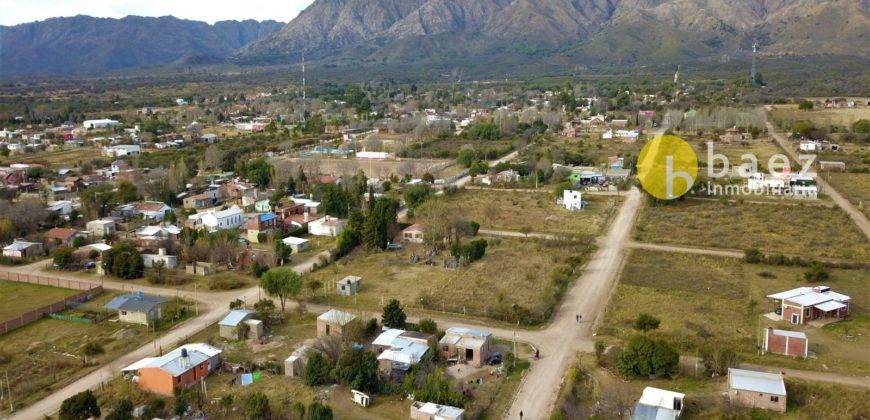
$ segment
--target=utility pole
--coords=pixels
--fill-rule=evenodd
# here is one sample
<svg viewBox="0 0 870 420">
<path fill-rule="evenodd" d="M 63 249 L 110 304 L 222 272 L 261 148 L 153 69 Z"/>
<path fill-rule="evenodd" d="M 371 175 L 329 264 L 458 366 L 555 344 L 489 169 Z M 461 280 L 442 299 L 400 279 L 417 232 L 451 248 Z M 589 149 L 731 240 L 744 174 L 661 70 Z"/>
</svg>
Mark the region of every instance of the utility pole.
<svg viewBox="0 0 870 420">
<path fill-rule="evenodd" d="M 8 374 L 8 370 L 5 371 L 5 372 L 7 387 L 7 395 L 9 399 L 10 412 L 14 412 L 13 400 L 12 399 L 11 387 Z"/>
</svg>

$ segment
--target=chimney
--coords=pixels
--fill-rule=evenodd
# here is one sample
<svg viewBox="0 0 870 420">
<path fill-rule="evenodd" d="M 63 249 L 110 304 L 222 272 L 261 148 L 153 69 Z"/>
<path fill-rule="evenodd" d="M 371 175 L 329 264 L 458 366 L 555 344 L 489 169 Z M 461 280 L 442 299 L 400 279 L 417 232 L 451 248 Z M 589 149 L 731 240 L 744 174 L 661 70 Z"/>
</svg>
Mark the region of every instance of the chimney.
<svg viewBox="0 0 870 420">
<path fill-rule="evenodd" d="M 187 350 L 188 349 L 182 348 L 181 351 L 181 357 L 180 361 L 181 363 L 181 367 L 185 369 L 189 368 L 190 363 L 189 360 L 189 356 Z"/>
<path fill-rule="evenodd" d="M 307 223 L 309 220 L 309 211 L 306 209 L 304 212 L 304 217 L 303 221 Z"/>
</svg>

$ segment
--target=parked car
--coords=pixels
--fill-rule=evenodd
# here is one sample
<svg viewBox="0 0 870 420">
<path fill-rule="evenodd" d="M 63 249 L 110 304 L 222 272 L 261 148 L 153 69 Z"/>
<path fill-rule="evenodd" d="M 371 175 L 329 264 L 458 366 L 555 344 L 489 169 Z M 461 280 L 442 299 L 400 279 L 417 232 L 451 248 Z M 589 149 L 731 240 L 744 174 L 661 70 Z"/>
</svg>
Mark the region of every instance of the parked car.
<svg viewBox="0 0 870 420">
<path fill-rule="evenodd" d="M 490 365 L 494 365 L 501 364 L 502 362 L 502 355 L 498 352 L 493 352 L 489 357 L 486 362 Z"/>
</svg>

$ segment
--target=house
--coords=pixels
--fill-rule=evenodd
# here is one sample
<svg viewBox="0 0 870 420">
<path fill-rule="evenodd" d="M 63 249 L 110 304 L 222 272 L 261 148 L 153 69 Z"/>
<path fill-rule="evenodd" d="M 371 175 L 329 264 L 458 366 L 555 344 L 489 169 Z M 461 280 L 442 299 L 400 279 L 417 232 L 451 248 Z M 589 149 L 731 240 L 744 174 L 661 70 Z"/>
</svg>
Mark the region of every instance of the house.
<svg viewBox="0 0 870 420">
<path fill-rule="evenodd" d="M 29 242 L 22 239 L 15 239 L 13 243 L 3 248 L 3 255 L 7 257 L 16 258 L 27 258 L 36 256 L 40 256 L 44 254 L 43 243 Z"/>
<path fill-rule="evenodd" d="M 119 122 L 115 120 L 107 119 L 99 119 L 97 120 L 85 120 L 83 123 L 83 127 L 86 129 L 104 129 L 113 127 L 119 124 Z"/>
<path fill-rule="evenodd" d="M 442 358 L 446 360 L 454 360 L 458 362 L 470 363 L 478 368 L 487 362 L 492 346 L 492 335 L 490 332 L 458 327 L 450 327 L 439 342 L 440 351 Z"/>
<path fill-rule="evenodd" d="M 347 276 L 341 280 L 337 282 L 336 286 L 336 290 L 339 296 L 349 296 L 357 294 L 361 288 L 361 282 L 362 278 L 355 276 Z"/>
<path fill-rule="evenodd" d="M 329 216 L 324 216 L 326 217 L 309 222 L 308 228 L 309 234 L 317 236 L 327 236 L 336 237 L 345 229 L 347 222 L 343 220 Z"/>
<path fill-rule="evenodd" d="M 212 274 L 216 272 L 216 269 L 213 263 L 207 262 L 202 262 L 196 261 L 186 265 L 185 268 L 185 272 L 190 275 L 207 276 Z"/>
<path fill-rule="evenodd" d="M 146 358 L 122 369 L 122 373 L 134 375 L 133 380 L 138 383 L 139 388 L 144 391 L 170 396 L 177 387 L 183 389 L 194 385 L 219 369 L 221 365 L 221 350 L 206 344 L 197 343 L 184 345 L 163 356 Z"/>
<path fill-rule="evenodd" d="M 675 420 L 680 419 L 683 406 L 684 394 L 656 388 L 652 387 L 646 387 L 636 405 L 631 420 Z"/>
<path fill-rule="evenodd" d="M 62 200 L 49 205 L 46 209 L 47 211 L 55 213 L 60 216 L 65 217 L 69 216 L 73 209 L 71 201 Z"/>
<path fill-rule="evenodd" d="M 116 225 L 114 220 L 106 220 L 103 219 L 90 221 L 86 224 L 86 229 L 89 234 L 93 237 L 97 238 L 101 238 L 112 235 L 116 232 Z"/>
<path fill-rule="evenodd" d="M 238 229 L 244 225 L 244 213 L 239 207 L 234 205 L 228 209 L 217 211 L 209 211 L 190 216 L 191 219 L 198 219 L 201 223 L 201 225 L 210 231 L 214 231 L 228 229 Z"/>
<path fill-rule="evenodd" d="M 86 237 L 87 234 L 71 228 L 53 228 L 45 234 L 44 238 L 49 245 L 72 246 L 76 237 Z"/>
<path fill-rule="evenodd" d="M 415 420 L 464 420 L 464 410 L 456 407 L 424 402 L 416 401 L 411 405 L 410 414 L 410 419 Z"/>
<path fill-rule="evenodd" d="M 815 287 L 801 287 L 766 296 L 774 301 L 774 317 L 788 321 L 793 324 L 800 325 L 818 319 L 842 319 L 849 314 L 851 297 L 833 291 L 827 286 L 817 286 Z"/>
<path fill-rule="evenodd" d="M 315 352 L 319 352 L 320 351 L 311 346 L 307 345 L 303 345 L 295 350 L 285 361 L 285 376 L 292 376 L 299 377 L 304 375 L 305 366 L 310 356 Z"/>
<path fill-rule="evenodd" d="M 732 368 L 728 369 L 728 392 L 730 404 L 752 408 L 758 408 L 781 412 L 786 412 L 786 391 L 783 374 L 779 373 L 775 374 Z"/>
<path fill-rule="evenodd" d="M 163 263 L 164 268 L 171 269 L 175 269 L 177 266 L 177 257 L 174 255 L 167 255 L 165 247 L 158 250 L 158 254 L 141 254 L 145 267 L 153 268 L 156 263 Z"/>
<path fill-rule="evenodd" d="M 307 239 L 290 236 L 281 241 L 286 245 L 290 247 L 292 252 L 297 254 L 306 250 L 310 248 L 310 243 Z"/>
<path fill-rule="evenodd" d="M 825 171 L 836 171 L 845 172 L 846 168 L 845 162 L 837 161 L 820 161 L 819 166 L 820 170 Z"/>
<path fill-rule="evenodd" d="M 135 231 L 135 234 L 138 239 L 145 241 L 161 241 L 167 239 L 177 239 L 181 233 L 181 230 L 177 227 L 173 225 L 167 226 L 145 226 Z"/>
<path fill-rule="evenodd" d="M 562 203 L 568 211 L 572 211 L 583 210 L 582 194 L 580 191 L 568 190 L 564 190 L 563 193 Z"/>
<path fill-rule="evenodd" d="M 272 207 L 270 201 L 268 200 L 259 200 L 261 201 L 257 201 L 254 205 L 254 211 L 262 213 L 267 213 L 272 211 Z"/>
<path fill-rule="evenodd" d="M 332 309 L 318 316 L 317 321 L 317 337 L 325 337 L 329 336 L 338 337 L 343 337 L 344 327 L 351 322 L 356 319 L 356 315 L 334 309 Z"/>
<path fill-rule="evenodd" d="M 404 242 L 415 243 L 420 244 L 424 242 L 425 228 L 420 224 L 415 224 L 410 226 L 402 231 L 402 241 Z"/>
<path fill-rule="evenodd" d="M 266 213 L 250 217 L 247 221 L 247 239 L 253 243 L 258 243 L 259 241 L 258 235 L 262 233 L 269 234 L 273 233 L 278 229 L 279 223 L 278 215 L 271 213 Z"/>
<path fill-rule="evenodd" d="M 239 327 L 242 325 L 248 325 L 248 338 L 258 339 L 264 335 L 264 330 L 262 321 L 254 319 L 256 311 L 244 309 L 230 311 L 219 323 L 219 332 L 221 337 L 233 340 L 239 340 Z"/>
<path fill-rule="evenodd" d="M 509 170 L 501 171 L 495 175 L 495 181 L 499 183 L 505 184 L 509 184 L 517 182 L 520 180 L 520 174 L 516 171 L 511 169 Z"/>
<path fill-rule="evenodd" d="M 144 201 L 135 204 L 134 209 L 134 214 L 138 215 L 142 215 L 143 219 L 150 221 L 163 222 L 166 212 L 173 211 L 171 207 L 162 202 L 156 201 Z"/>
<path fill-rule="evenodd" d="M 821 142 L 808 140 L 806 141 L 801 141 L 799 144 L 799 151 L 822 151 L 822 146 Z"/>
<path fill-rule="evenodd" d="M 437 339 L 435 335 L 397 329 L 388 329 L 380 334 L 372 343 L 372 351 L 378 355 L 379 365 L 382 371 L 389 373 L 395 370 L 406 372 L 412 366 L 417 364 L 428 351 L 435 344 Z"/>
<path fill-rule="evenodd" d="M 113 145 L 115 146 L 106 147 L 102 149 L 103 156 L 110 157 L 137 156 L 141 155 L 141 147 L 138 145 Z"/>
<path fill-rule="evenodd" d="M 815 179 L 811 177 L 804 177 L 798 176 L 792 178 L 789 183 L 792 195 L 796 198 L 811 199 L 817 199 L 819 190 Z"/>
<path fill-rule="evenodd" d="M 808 354 L 808 340 L 805 333 L 799 332 L 780 330 L 769 327 L 764 330 L 765 336 L 763 350 L 766 354 L 768 352 L 776 354 L 806 358 Z"/>
<path fill-rule="evenodd" d="M 725 129 L 725 134 L 720 135 L 720 141 L 726 143 L 739 142 L 752 139 L 752 135 L 749 133 L 744 133 L 735 127 Z"/>
<path fill-rule="evenodd" d="M 128 162 L 123 160 L 116 160 L 110 163 L 109 168 L 111 173 L 115 174 L 129 170 L 132 168 Z"/>
<path fill-rule="evenodd" d="M 217 198 L 213 196 L 206 193 L 203 193 L 183 198 L 183 207 L 190 209 L 198 209 L 212 207 L 217 204 Z"/>
<path fill-rule="evenodd" d="M 139 324 L 149 326 L 152 322 L 161 320 L 163 315 L 162 307 L 170 300 L 157 296 L 149 296 L 139 292 L 133 294 L 118 296 L 107 303 L 104 307 L 108 309 L 117 310 L 119 313 L 119 320 L 123 322 Z"/>
</svg>

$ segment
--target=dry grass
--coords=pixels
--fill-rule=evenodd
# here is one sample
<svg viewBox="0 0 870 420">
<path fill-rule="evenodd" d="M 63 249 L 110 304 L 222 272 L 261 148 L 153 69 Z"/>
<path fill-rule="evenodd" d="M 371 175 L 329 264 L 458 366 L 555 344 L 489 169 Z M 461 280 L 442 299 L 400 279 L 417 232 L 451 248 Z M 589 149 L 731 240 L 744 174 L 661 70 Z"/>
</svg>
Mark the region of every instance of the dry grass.
<svg viewBox="0 0 870 420">
<path fill-rule="evenodd" d="M 830 173 L 830 182 L 838 192 L 856 206 L 860 205 L 865 216 L 870 218 L 870 174 L 862 173 Z"/>
<path fill-rule="evenodd" d="M 805 120 L 810 121 L 818 127 L 825 128 L 831 126 L 850 127 L 856 121 L 863 119 L 870 119 L 870 108 L 816 109 L 809 111 L 805 111 L 797 109 L 797 105 L 776 105 L 774 110 L 770 112 L 772 119 L 786 121 L 794 121 Z"/>
<path fill-rule="evenodd" d="M 830 208 L 819 206 L 803 206 L 756 204 L 752 203 L 734 204 L 695 200 L 687 200 L 663 205 L 646 207 L 641 213 L 634 235 L 635 239 L 645 242 L 666 243 L 702 247 L 740 249 L 758 248 L 768 253 L 780 253 L 798 255 L 807 258 L 823 258 L 844 259 L 862 262 L 870 260 L 870 243 L 852 222 L 850 218 L 838 208 Z"/>
<path fill-rule="evenodd" d="M 0 313 L 0 320 L 4 321 L 21 314 L 59 301 L 66 297 L 80 293 L 76 290 L 8 281 L 0 281 Z"/>
<path fill-rule="evenodd" d="M 109 161 L 112 158 L 102 157 L 100 149 L 89 147 L 80 147 L 51 152 L 42 152 L 24 155 L 18 155 L 18 158 L 24 163 L 43 163 L 47 164 L 54 169 L 77 167 L 94 159 L 100 158 Z"/>
<path fill-rule="evenodd" d="M 447 198 L 451 207 L 456 209 L 467 219 L 480 223 L 482 228 L 489 229 L 519 231 L 526 226 L 533 232 L 540 232 L 568 236 L 596 236 L 602 233 L 612 209 L 612 203 L 616 201 L 617 197 L 584 195 L 583 199 L 589 202 L 588 208 L 582 212 L 572 212 L 556 204 L 556 197 L 550 192 L 533 193 L 525 191 L 499 190 L 469 190 L 462 191 Z"/>
<path fill-rule="evenodd" d="M 428 159 L 410 159 L 375 161 L 365 161 L 352 158 L 326 158 L 322 157 L 296 158 L 279 157 L 272 160 L 274 164 L 281 165 L 289 165 L 294 168 L 301 166 L 305 168 L 306 173 L 321 174 L 329 174 L 337 176 L 352 176 L 361 171 L 365 172 L 367 177 L 385 179 L 394 174 L 401 177 L 408 173 L 415 177 L 419 177 L 428 172 L 435 174 L 450 163 L 448 160 Z M 295 169 L 292 174 L 296 174 Z"/>
<path fill-rule="evenodd" d="M 625 339 L 637 333 L 632 327 L 632 321 L 643 311 L 662 320 L 660 328 L 650 334 L 675 344 L 685 355 L 696 355 L 697 349 L 707 346 L 732 348 L 746 361 L 812 370 L 831 370 L 847 373 L 870 372 L 866 359 L 866 349 L 870 342 L 870 321 L 867 301 L 870 270 L 832 270 L 831 279 L 825 283 L 837 291 L 853 297 L 853 318 L 825 328 L 808 327 L 806 331 L 810 341 L 810 351 L 817 352 L 817 359 L 800 360 L 773 355 L 757 356 L 756 349 L 761 329 L 767 325 L 789 330 L 790 325 L 765 319 L 762 315 L 774 309 L 766 295 L 810 284 L 801 279 L 805 268 L 746 264 L 734 259 L 638 250 L 633 250 L 628 259 L 619 284 L 609 306 L 600 334 Z"/>
<path fill-rule="evenodd" d="M 379 312 L 385 302 L 392 298 L 399 299 L 409 310 L 421 308 L 421 301 L 425 309 L 458 313 L 484 317 L 494 317 L 516 304 L 531 310 L 534 317 L 540 317 L 547 304 L 550 271 L 570 258 L 585 258 L 589 251 L 585 245 L 530 239 L 489 238 L 486 257 L 458 270 L 442 268 L 442 262 L 448 257 L 446 253 L 433 258 L 436 266 L 424 265 L 425 251 L 421 245 L 406 245 L 401 251 L 369 253 L 358 251 L 349 257 L 326 268 L 307 275 L 306 280 L 316 279 L 328 286 L 319 293 L 325 293 L 330 304 L 350 308 Z M 331 284 L 349 275 L 362 276 L 362 292 L 354 297 L 337 296 Z M 421 261 L 416 264 L 409 263 L 412 255 L 421 255 Z"/>
</svg>

